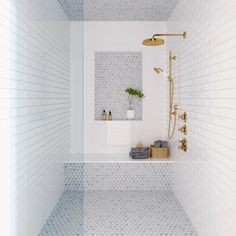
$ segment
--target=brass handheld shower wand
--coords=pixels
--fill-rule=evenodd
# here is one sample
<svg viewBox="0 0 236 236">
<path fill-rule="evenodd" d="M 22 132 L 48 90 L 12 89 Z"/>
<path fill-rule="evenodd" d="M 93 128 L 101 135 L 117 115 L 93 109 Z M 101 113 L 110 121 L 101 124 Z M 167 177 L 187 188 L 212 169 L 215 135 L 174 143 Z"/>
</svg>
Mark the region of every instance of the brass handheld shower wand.
<svg viewBox="0 0 236 236">
<path fill-rule="evenodd" d="M 161 73 L 165 75 L 168 78 L 169 82 L 169 117 L 168 134 L 168 138 L 170 139 L 173 137 L 175 130 L 176 127 L 177 113 L 178 106 L 176 105 L 173 106 L 174 85 L 174 84 L 172 76 L 172 62 L 176 60 L 176 56 L 173 56 L 171 50 L 169 53 L 169 74 L 165 73 L 163 69 L 159 68 L 154 68 L 154 71 L 158 72 L 156 73 Z M 172 130 L 171 128 L 172 118 L 174 115 L 174 124 Z"/>
</svg>

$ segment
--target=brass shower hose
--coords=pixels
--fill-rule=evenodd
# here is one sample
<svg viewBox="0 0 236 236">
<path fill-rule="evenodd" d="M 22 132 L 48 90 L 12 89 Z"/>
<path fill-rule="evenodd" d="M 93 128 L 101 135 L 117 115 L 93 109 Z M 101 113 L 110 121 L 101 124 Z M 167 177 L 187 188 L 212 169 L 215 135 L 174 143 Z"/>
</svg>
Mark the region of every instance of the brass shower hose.
<svg viewBox="0 0 236 236">
<path fill-rule="evenodd" d="M 176 120 L 177 114 L 176 109 L 177 109 L 176 107 L 174 112 L 172 112 L 173 104 L 174 85 L 173 79 L 170 76 L 169 81 L 170 79 L 169 92 L 169 118 L 168 133 L 168 137 L 170 140 L 173 136 L 175 131 L 176 125 Z M 174 117 L 174 124 L 172 130 L 171 129 L 172 114 Z"/>
</svg>

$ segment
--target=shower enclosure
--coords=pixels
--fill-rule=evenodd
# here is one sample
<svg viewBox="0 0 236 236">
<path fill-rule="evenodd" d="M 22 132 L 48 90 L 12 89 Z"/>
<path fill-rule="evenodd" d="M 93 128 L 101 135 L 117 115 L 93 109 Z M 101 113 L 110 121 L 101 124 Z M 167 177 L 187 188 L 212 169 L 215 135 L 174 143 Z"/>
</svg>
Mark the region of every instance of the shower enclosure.
<svg viewBox="0 0 236 236">
<path fill-rule="evenodd" d="M 174 0 L 101 1 L 39 0 L 12 0 L 0 2 L 0 127 L 1 154 L 0 179 L 2 192 L 0 196 L 1 236 L 55 236 L 123 235 L 127 236 L 165 235 L 236 236 L 235 221 L 236 200 L 235 187 L 235 49 L 235 0 L 225 2 L 218 0 L 200 1 Z M 148 148 L 161 140 L 168 141 L 170 156 L 165 159 L 146 158 L 146 151 L 142 152 L 138 159 L 132 159 L 129 155 L 131 148 Z M 130 106 L 126 91 L 129 87 L 145 95 L 141 100 L 134 97 Z M 135 111 L 134 120 L 127 120 L 126 112 L 131 109 Z"/>
</svg>

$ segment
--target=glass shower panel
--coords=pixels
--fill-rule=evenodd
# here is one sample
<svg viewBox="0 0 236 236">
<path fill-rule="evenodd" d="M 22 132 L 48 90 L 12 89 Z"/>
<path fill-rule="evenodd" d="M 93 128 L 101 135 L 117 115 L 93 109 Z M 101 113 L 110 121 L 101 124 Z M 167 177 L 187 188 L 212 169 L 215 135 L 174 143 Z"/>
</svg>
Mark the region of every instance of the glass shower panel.
<svg viewBox="0 0 236 236">
<path fill-rule="evenodd" d="M 8 22 L 8 30 L 4 37 L 7 55 L 7 73 L 5 87 L 6 91 L 11 92 L 5 97 L 4 109 L 10 112 L 9 119 L 8 131 L 11 136 L 11 158 L 10 163 L 11 175 L 14 179 L 14 186 L 13 199 L 11 205 L 15 212 L 16 220 L 15 225 L 11 224 L 14 231 L 11 235 L 51 235 L 59 231 L 63 231 L 63 224 L 60 220 L 61 208 L 63 204 L 69 204 L 65 189 L 65 167 L 71 156 L 71 114 L 72 94 L 71 89 L 72 85 L 71 78 L 71 56 L 70 23 L 64 11 L 56 0 L 48 1 L 12 0 L 5 4 L 1 3 L 2 9 L 6 9 L 1 22 Z M 73 219 L 81 223 L 82 210 Z M 79 197 L 78 209 L 82 209 L 82 201 Z M 83 132 L 81 123 L 79 126 L 81 138 Z M 82 137 L 76 144 L 81 148 Z M 82 122 L 82 114 L 80 114 L 78 122 Z M 77 45 L 81 48 L 81 58 L 82 56 L 82 46 Z M 74 199 L 73 192 L 70 196 Z"/>
</svg>

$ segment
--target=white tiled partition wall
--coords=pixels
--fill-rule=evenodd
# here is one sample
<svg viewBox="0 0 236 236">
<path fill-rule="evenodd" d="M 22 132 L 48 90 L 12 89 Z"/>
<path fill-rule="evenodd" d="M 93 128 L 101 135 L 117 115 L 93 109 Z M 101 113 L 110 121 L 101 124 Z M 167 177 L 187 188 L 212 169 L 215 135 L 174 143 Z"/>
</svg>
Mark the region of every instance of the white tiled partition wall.
<svg viewBox="0 0 236 236">
<path fill-rule="evenodd" d="M 187 31 L 187 40 L 172 38 L 168 41 L 168 48 L 178 57 L 173 70 L 175 85 L 175 103 L 180 105 L 180 112 L 187 112 L 188 116 L 187 124 L 188 130 L 187 137 L 189 148 L 186 154 L 177 150 L 178 141 L 184 137 L 179 133 L 175 137 L 172 143 L 172 155 L 179 159 L 174 170 L 174 191 L 194 225 L 200 236 L 220 236 L 224 235 L 231 236 L 236 235 L 236 227 L 235 223 L 236 215 L 236 163 L 235 159 L 236 153 L 236 96 L 236 2 L 232 0 L 225 1 L 215 0 L 199 0 L 195 1 L 181 0 L 168 22 L 168 33 Z M 180 128 L 182 124 L 180 120 L 177 124 Z"/>
<path fill-rule="evenodd" d="M 157 29 L 165 34 L 166 30 L 166 22 L 106 22 L 86 21 L 82 24 L 84 29 L 83 36 L 83 43 L 81 43 L 81 22 L 71 22 L 71 46 L 72 50 L 71 65 L 72 98 L 71 102 L 72 110 L 72 138 L 71 153 L 81 153 L 81 148 L 78 144 L 81 139 L 80 125 L 79 119 L 84 121 L 84 154 L 102 154 L 107 153 L 114 154 L 129 153 L 131 144 L 133 147 L 139 142 L 143 142 L 145 146 L 157 139 L 165 139 L 166 135 L 165 129 L 166 99 L 166 93 L 165 88 L 168 80 L 158 78 L 160 77 L 151 69 L 157 65 L 165 69 L 166 67 L 166 60 L 165 55 L 166 51 L 166 47 L 146 47 L 142 45 L 143 39 L 151 36 Z M 95 106 L 94 102 L 95 100 L 94 94 L 95 88 L 95 52 L 129 52 L 142 53 L 142 90 L 145 96 L 142 102 L 142 120 L 134 121 L 115 121 L 107 122 L 94 120 Z M 84 56 L 84 61 L 81 60 L 81 54 L 78 48 L 78 44 L 83 44 Z M 126 110 L 129 102 L 122 99 Z M 83 119 L 80 118 L 82 107 L 84 108 L 84 115 Z M 84 98 L 81 98 L 81 85 L 84 90 Z M 80 60 L 82 64 L 83 73 L 80 72 Z"/>
<path fill-rule="evenodd" d="M 4 14 L 0 14 L 0 22 L 1 32 L 0 36 L 1 60 L 0 70 L 1 88 L 0 107 L 1 121 L 4 120 L 6 127 L 9 131 L 11 142 L 10 150 L 11 158 L 4 154 L 3 158 L 10 161 L 11 176 L 15 177 L 16 183 L 14 195 L 17 199 L 17 207 L 15 211 L 17 220 L 16 225 L 11 227 L 15 229 L 17 235 L 31 236 L 38 235 L 41 227 L 46 220 L 61 194 L 63 190 L 63 172 L 62 155 L 69 152 L 70 144 L 70 24 L 65 14 L 56 0 L 45 1 L 37 0 L 12 0 L 10 1 L 1 1 L 0 7 Z M 1 30 L 8 28 L 7 35 Z"/>
</svg>

